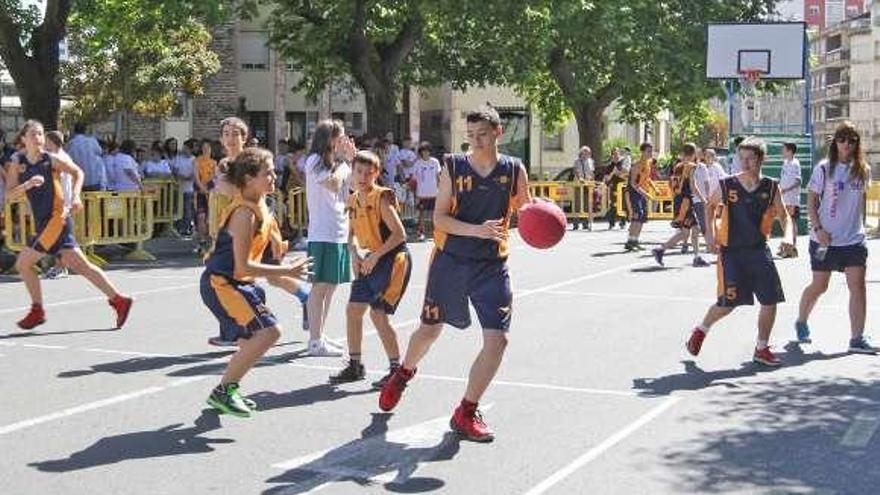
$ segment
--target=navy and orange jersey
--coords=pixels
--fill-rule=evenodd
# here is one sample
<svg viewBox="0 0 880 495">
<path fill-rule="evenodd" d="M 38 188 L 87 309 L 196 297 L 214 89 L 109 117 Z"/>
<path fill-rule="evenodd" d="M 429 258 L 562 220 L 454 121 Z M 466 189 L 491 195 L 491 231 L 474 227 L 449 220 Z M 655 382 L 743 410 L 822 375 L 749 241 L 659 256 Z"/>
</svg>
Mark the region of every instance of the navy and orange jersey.
<svg viewBox="0 0 880 495">
<path fill-rule="evenodd" d="M 696 168 L 696 164 L 692 162 L 688 162 L 682 161 L 674 166 L 670 179 L 674 194 L 688 197 L 692 196 L 691 186 L 690 181 Z"/>
<path fill-rule="evenodd" d="M 359 246 L 372 252 L 378 251 L 391 235 L 391 230 L 382 219 L 381 210 L 381 202 L 383 198 L 387 199 L 393 208 L 397 210 L 397 202 L 395 194 L 391 189 L 377 186 L 367 192 L 357 191 L 351 194 L 348 199 L 347 206 L 351 229 L 358 242 Z"/>
<path fill-rule="evenodd" d="M 638 167 L 638 171 L 636 175 L 631 178 L 631 183 L 635 184 L 643 190 L 647 191 L 652 188 L 651 169 L 651 160 L 639 160 L 637 163 Z"/>
<path fill-rule="evenodd" d="M 60 170 L 53 166 L 52 157 L 47 153 L 43 153 L 37 163 L 30 163 L 25 153 L 18 153 L 17 158 L 22 170 L 19 174 L 19 183 L 22 184 L 35 176 L 41 176 L 45 179 L 41 186 L 28 189 L 26 193 L 33 214 L 37 224 L 37 230 L 41 230 L 52 220 L 56 218 L 59 222 L 64 213 L 64 197 L 60 174 Z"/>
<path fill-rule="evenodd" d="M 469 157 L 463 153 L 444 156 L 444 165 L 447 169 L 452 185 L 452 201 L 450 214 L 457 220 L 474 225 L 480 225 L 489 220 L 502 220 L 505 230 L 509 225 L 513 204 L 513 197 L 516 193 L 519 171 L 523 167 L 518 159 L 505 155 L 499 155 L 498 163 L 487 177 L 482 177 L 471 167 Z M 442 251 L 462 257 L 473 259 L 505 259 L 509 253 L 509 243 L 506 238 L 503 242 L 445 233 L 438 226 L 435 230 L 435 245 Z"/>
<path fill-rule="evenodd" d="M 773 179 L 766 177 L 762 177 L 757 188 L 751 192 L 745 189 L 736 176 L 726 178 L 720 181 L 721 191 L 721 215 L 719 228 L 716 234 L 717 242 L 720 246 L 730 248 L 753 247 L 765 244 L 770 234 L 776 213 L 772 207 L 778 190 L 777 182 Z"/>
<path fill-rule="evenodd" d="M 250 260 L 260 262 L 272 236 L 273 226 L 273 218 L 265 202 L 255 203 L 245 200 L 237 195 L 221 214 L 220 227 L 213 250 L 206 257 L 206 268 L 209 273 L 221 275 L 240 282 L 251 282 L 253 278 L 235 272 L 235 263 L 232 237 L 227 228 L 228 222 L 234 211 L 240 208 L 246 208 L 252 211 L 256 217 L 256 227 L 248 256 Z"/>
</svg>

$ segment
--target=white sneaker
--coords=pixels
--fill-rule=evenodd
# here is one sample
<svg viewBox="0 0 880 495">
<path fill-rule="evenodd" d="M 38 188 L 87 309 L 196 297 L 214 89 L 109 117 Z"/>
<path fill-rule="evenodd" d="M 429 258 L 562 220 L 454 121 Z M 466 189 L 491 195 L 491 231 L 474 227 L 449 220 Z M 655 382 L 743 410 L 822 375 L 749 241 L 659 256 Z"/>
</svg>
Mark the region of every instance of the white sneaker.
<svg viewBox="0 0 880 495">
<path fill-rule="evenodd" d="M 308 355 L 312 357 L 340 357 L 343 353 L 341 350 L 334 347 L 328 342 L 324 340 L 309 341 Z"/>
</svg>

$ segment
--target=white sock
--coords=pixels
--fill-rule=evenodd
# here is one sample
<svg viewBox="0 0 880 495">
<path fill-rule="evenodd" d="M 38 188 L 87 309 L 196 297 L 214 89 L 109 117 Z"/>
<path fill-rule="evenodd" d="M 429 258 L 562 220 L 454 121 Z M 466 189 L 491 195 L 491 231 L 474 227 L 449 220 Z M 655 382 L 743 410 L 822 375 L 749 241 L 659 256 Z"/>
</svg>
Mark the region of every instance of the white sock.
<svg viewBox="0 0 880 495">
<path fill-rule="evenodd" d="M 769 345 L 767 344 L 769 344 L 768 340 L 762 340 L 758 339 L 757 342 L 756 346 L 757 350 L 762 350 L 768 347 Z"/>
</svg>

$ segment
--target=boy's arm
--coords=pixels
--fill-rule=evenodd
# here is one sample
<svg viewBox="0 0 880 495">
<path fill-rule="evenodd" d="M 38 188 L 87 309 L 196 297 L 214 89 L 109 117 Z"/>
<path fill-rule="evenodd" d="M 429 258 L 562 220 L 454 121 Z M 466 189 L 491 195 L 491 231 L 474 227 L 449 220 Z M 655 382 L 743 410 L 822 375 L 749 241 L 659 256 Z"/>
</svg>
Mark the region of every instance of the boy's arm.
<svg viewBox="0 0 880 495">
<path fill-rule="evenodd" d="M 717 246 L 715 238 L 715 212 L 721 201 L 721 193 L 720 188 L 711 193 L 706 203 L 706 207 L 704 212 L 706 229 L 705 240 L 710 252 L 717 252 Z"/>
<path fill-rule="evenodd" d="M 517 183 L 517 189 L 514 195 L 512 207 L 518 211 L 524 205 L 535 202 L 535 200 L 531 197 L 528 185 L 528 177 L 524 167 L 520 164 L 517 171 L 518 176 Z"/>
<path fill-rule="evenodd" d="M 782 197 L 782 192 L 778 184 L 774 184 L 775 192 L 773 204 L 773 207 L 783 230 L 783 239 L 786 240 L 791 239 L 793 235 L 790 219 Z"/>
<path fill-rule="evenodd" d="M 250 259 L 249 255 L 256 226 L 256 216 L 252 211 L 242 208 L 238 208 L 229 219 L 228 228 L 233 239 L 234 273 L 236 278 L 247 276 L 254 277 L 287 276 L 298 278 L 304 274 L 310 263 L 310 259 L 303 258 L 290 265 L 266 265 Z"/>
<path fill-rule="evenodd" d="M 380 210 L 382 222 L 390 229 L 390 235 L 379 249 L 371 253 L 362 263 L 362 269 L 364 273 L 370 273 L 378 262 L 380 258 L 406 241 L 406 234 L 401 220 L 394 205 L 394 201 L 388 196 L 394 194 L 389 192 L 391 194 L 383 194 L 380 203 Z"/>
</svg>

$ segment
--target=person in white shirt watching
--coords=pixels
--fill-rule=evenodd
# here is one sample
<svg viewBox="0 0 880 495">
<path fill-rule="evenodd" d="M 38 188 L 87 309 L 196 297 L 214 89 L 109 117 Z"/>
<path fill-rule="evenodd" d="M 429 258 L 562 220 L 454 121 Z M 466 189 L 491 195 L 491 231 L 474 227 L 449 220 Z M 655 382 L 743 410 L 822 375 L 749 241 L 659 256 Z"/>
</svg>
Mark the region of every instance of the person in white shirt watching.
<svg viewBox="0 0 880 495">
<path fill-rule="evenodd" d="M 791 240 L 791 245 L 784 242 L 780 245 L 778 254 L 784 258 L 793 258 L 798 256 L 797 246 L 796 248 L 798 232 L 798 220 L 800 216 L 800 195 L 802 179 L 800 162 L 795 157 L 797 150 L 796 144 L 788 142 L 783 145 L 783 164 L 781 172 L 780 183 L 781 190 L 786 208 L 792 220 L 793 227 L 792 230 L 793 236 Z"/>
</svg>

